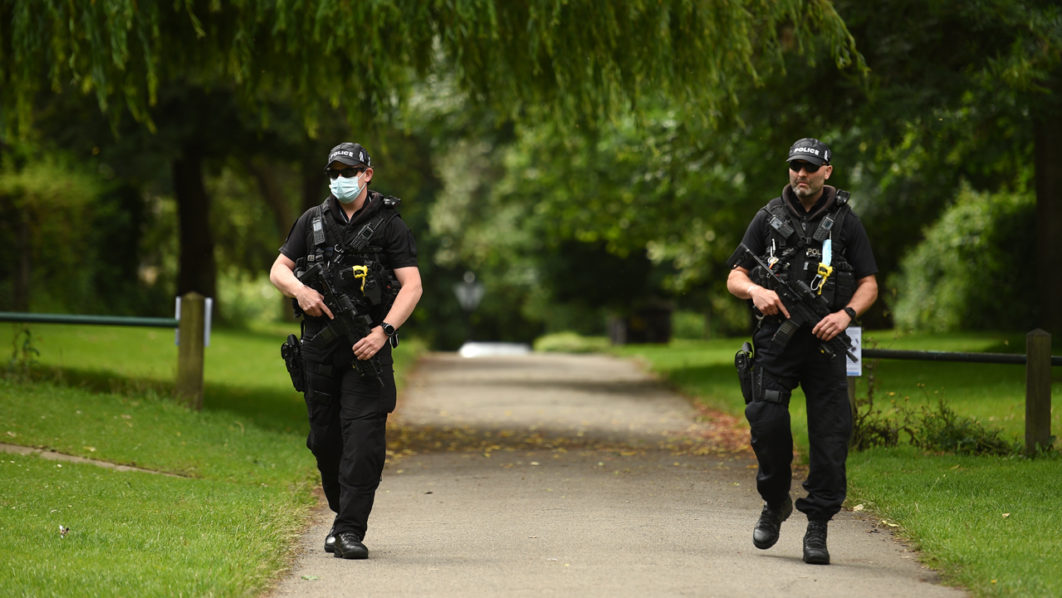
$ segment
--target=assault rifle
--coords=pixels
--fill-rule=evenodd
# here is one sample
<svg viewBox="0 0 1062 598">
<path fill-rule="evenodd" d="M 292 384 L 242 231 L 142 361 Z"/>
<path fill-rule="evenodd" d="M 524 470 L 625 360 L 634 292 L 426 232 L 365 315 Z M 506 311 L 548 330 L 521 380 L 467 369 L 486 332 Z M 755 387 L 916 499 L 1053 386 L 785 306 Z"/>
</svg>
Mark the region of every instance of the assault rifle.
<svg viewBox="0 0 1062 598">
<path fill-rule="evenodd" d="M 776 284 L 776 291 L 791 317 L 784 321 L 771 339 L 773 343 L 778 343 L 781 348 L 787 345 L 792 336 L 800 327 L 807 325 L 812 327 L 832 312 L 825 299 L 813 291 L 807 283 L 801 280 L 796 280 L 791 284 L 785 281 L 776 273 L 758 256 L 743 243 L 739 246 L 746 251 Z M 829 341 L 820 342 L 820 346 L 823 353 L 831 357 L 843 352 L 851 359 L 856 361 L 856 356 L 852 350 L 852 341 L 845 331 L 841 332 Z"/>
<path fill-rule="evenodd" d="M 351 346 L 370 333 L 372 326 L 372 319 L 367 310 L 361 309 L 347 296 L 336 291 L 328 272 L 319 261 L 308 267 L 305 272 L 297 273 L 297 277 L 302 283 L 322 291 L 322 296 L 325 304 L 331 311 L 334 317 L 328 325 L 337 336 L 346 339 Z M 353 367 L 357 368 L 363 377 L 372 376 L 383 386 L 383 373 L 376 355 L 368 360 L 362 360 L 355 358 Z"/>
</svg>

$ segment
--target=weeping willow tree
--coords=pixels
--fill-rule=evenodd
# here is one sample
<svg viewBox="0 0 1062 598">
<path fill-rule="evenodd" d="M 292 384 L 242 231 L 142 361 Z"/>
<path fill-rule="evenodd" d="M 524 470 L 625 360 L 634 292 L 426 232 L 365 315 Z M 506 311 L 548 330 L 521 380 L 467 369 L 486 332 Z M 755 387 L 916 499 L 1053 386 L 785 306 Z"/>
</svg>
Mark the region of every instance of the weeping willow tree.
<svg viewBox="0 0 1062 598">
<path fill-rule="evenodd" d="M 177 293 L 195 291 L 214 296 L 216 273 L 209 223 L 211 202 L 203 181 L 205 162 L 247 151 L 247 138 L 231 134 L 222 117 L 265 125 L 275 119 L 295 117 L 310 136 L 318 134 L 322 115 L 339 110 L 358 129 L 393 118 L 417 82 L 441 73 L 453 80 L 463 101 L 490 108 L 508 119 L 550 118 L 570 126 L 595 127 L 621 110 L 637 112 L 645 95 L 663 93 L 696 110 L 692 116 L 711 120 L 736 101 L 735 88 L 783 66 L 786 56 L 804 51 L 803 40 L 814 39 L 841 68 L 862 68 L 853 40 L 828 0 L 747 0 L 740 2 L 701 0 L 409 0 L 293 2 L 270 0 L 175 0 L 171 1 L 101 0 L 94 2 L 0 0 L 0 135 L 14 139 L 33 136 L 41 98 L 66 95 L 84 99 L 85 105 L 115 123 L 129 117 L 146 132 L 168 131 L 170 169 L 178 205 L 180 251 Z"/>
</svg>

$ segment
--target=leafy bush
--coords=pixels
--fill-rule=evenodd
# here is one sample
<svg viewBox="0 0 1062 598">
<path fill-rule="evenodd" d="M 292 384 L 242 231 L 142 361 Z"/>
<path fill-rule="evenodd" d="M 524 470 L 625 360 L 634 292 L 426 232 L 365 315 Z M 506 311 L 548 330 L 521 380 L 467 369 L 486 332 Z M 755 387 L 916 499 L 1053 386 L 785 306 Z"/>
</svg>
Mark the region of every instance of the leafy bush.
<svg viewBox="0 0 1062 598">
<path fill-rule="evenodd" d="M 8 374 L 19 380 L 28 378 L 33 367 L 37 365 L 40 352 L 35 346 L 30 328 L 27 326 L 20 329 L 15 333 L 12 339 L 12 351 L 7 368 Z"/>
<path fill-rule="evenodd" d="M 218 323 L 234 327 L 246 327 L 253 322 L 268 322 L 277 320 L 292 313 L 290 303 L 274 288 L 265 275 L 254 278 L 233 271 L 225 275 L 219 276 L 217 280 L 220 309 L 215 310 L 215 318 Z"/>
<path fill-rule="evenodd" d="M 707 325 L 707 321 L 704 314 L 690 311 L 676 310 L 671 313 L 672 338 L 695 339 L 703 339 L 708 338 Z"/>
<path fill-rule="evenodd" d="M 889 285 L 899 291 L 894 308 L 896 326 L 906 329 L 936 331 L 1007 329 L 1028 330 L 1034 325 L 1036 297 L 1027 291 L 1035 286 L 1035 271 L 1027 266 L 1034 261 L 1035 236 L 1029 233 L 1035 228 L 1035 199 L 1031 193 L 978 193 L 965 186 L 959 193 L 955 203 L 925 234 L 925 240 L 902 261 L 900 274 Z"/>
<path fill-rule="evenodd" d="M 853 418 L 853 432 L 851 446 L 853 450 L 866 450 L 873 447 L 893 447 L 899 444 L 901 431 L 905 431 L 911 434 L 910 430 L 905 428 L 907 420 L 906 416 L 899 421 L 890 417 L 882 411 L 874 408 L 875 380 L 873 363 L 865 363 L 864 368 L 864 375 L 867 380 L 868 386 L 867 397 L 856 397 Z"/>
<path fill-rule="evenodd" d="M 13 305 L 17 311 L 40 305 L 53 312 L 67 295 L 85 296 L 92 287 L 90 269 L 85 266 L 86 255 L 91 249 L 92 227 L 84 224 L 92 218 L 92 203 L 101 192 L 101 185 L 86 167 L 58 154 L 36 153 L 22 146 L 18 151 L 0 153 L 0 243 L 8 251 L 0 268 L 0 303 Z"/>
<path fill-rule="evenodd" d="M 573 332 L 558 332 L 540 337 L 534 341 L 534 350 L 542 352 L 582 353 L 601 352 L 607 350 L 609 343 L 608 339 L 603 337 L 591 337 L 583 336 Z"/>
<path fill-rule="evenodd" d="M 856 397 L 851 448 L 858 451 L 876 447 L 894 447 L 900 445 L 901 433 L 908 435 L 910 444 L 928 452 L 967 455 L 1018 455 L 1022 448 L 1019 443 L 1011 442 L 1004 438 L 999 430 L 986 428 L 977 419 L 959 415 L 941 399 L 933 409 L 923 406 L 917 413 L 906 403 L 898 407 L 894 404 L 890 414 L 874 407 L 875 380 L 872 366 L 865 366 L 868 385 L 867 397 Z"/>
<path fill-rule="evenodd" d="M 931 452 L 942 452 L 966 455 L 1010 455 L 1019 453 L 1021 449 L 1016 443 L 1009 442 L 1001 436 L 1000 430 L 986 428 L 975 419 L 958 415 L 941 400 L 934 409 L 923 408 L 917 434 L 913 434 L 911 440 L 913 445 Z"/>
</svg>

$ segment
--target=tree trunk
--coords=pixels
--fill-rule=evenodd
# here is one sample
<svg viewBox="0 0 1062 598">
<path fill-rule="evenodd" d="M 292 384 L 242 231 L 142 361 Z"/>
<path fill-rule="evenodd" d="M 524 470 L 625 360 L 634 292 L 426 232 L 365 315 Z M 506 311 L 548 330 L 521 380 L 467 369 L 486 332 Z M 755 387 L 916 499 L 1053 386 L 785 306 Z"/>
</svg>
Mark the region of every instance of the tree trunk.
<svg viewBox="0 0 1062 598">
<path fill-rule="evenodd" d="M 301 168 L 302 193 L 300 214 L 304 211 L 322 203 L 328 192 L 322 190 L 324 177 L 323 166 L 314 158 L 307 157 L 302 161 Z"/>
<path fill-rule="evenodd" d="M 258 189 L 266 204 L 270 209 L 276 227 L 282 241 L 286 236 L 295 219 L 290 201 L 285 195 L 283 188 L 277 180 L 273 166 L 257 159 L 246 159 L 243 163 L 245 168 L 256 181 Z"/>
<path fill-rule="evenodd" d="M 179 237 L 179 257 L 177 295 L 193 292 L 216 299 L 216 265 L 209 213 L 210 201 L 204 185 L 202 167 L 202 155 L 196 147 L 186 146 L 173 164 L 173 177 L 178 209 Z"/>
<path fill-rule="evenodd" d="M 1039 303 L 1038 326 L 1055 335 L 1062 334 L 1062 312 L 1058 309 L 1062 304 L 1062 226 L 1062 112 L 1045 110 L 1034 121 L 1034 142 L 1037 207 L 1037 273 Z"/>
</svg>

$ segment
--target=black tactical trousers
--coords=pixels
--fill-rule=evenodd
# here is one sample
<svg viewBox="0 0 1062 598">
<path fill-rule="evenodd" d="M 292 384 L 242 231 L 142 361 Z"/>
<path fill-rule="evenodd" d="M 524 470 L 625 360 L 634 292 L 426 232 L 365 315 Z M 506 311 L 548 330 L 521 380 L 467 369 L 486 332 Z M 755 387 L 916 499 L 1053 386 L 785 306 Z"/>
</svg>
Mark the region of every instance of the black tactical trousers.
<svg viewBox="0 0 1062 598">
<path fill-rule="evenodd" d="M 847 394 L 845 355 L 828 358 L 819 349 L 819 342 L 806 326 L 794 333 L 787 346 L 781 350 L 769 341 L 779 325 L 773 320 L 766 320 L 753 336 L 756 352 L 755 367 L 762 368 L 764 388 L 791 393 L 799 384 L 805 393 L 810 450 L 808 479 L 802 485 L 809 495 L 796 501 L 795 506 L 811 520 L 827 520 L 839 511 L 846 495 L 846 472 L 845 465 L 852 424 L 852 413 Z M 758 400 L 748 403 L 745 413 L 751 429 L 751 443 L 758 460 L 757 489 L 764 500 L 771 506 L 779 505 L 789 493 L 792 479 L 793 441 L 788 404 Z"/>
<path fill-rule="evenodd" d="M 310 377 L 306 401 L 310 427 L 306 445 L 315 457 L 321 477 L 322 487 L 330 508 L 337 513 L 334 524 L 336 533 L 352 532 L 364 539 L 376 491 L 380 482 L 386 456 L 386 424 L 388 413 L 394 409 L 396 393 L 390 358 L 382 366 L 384 386 L 373 377 L 365 377 L 350 365 L 349 348 L 342 344 L 336 351 L 334 376 Z M 325 368 L 317 370 L 323 374 Z"/>
</svg>

